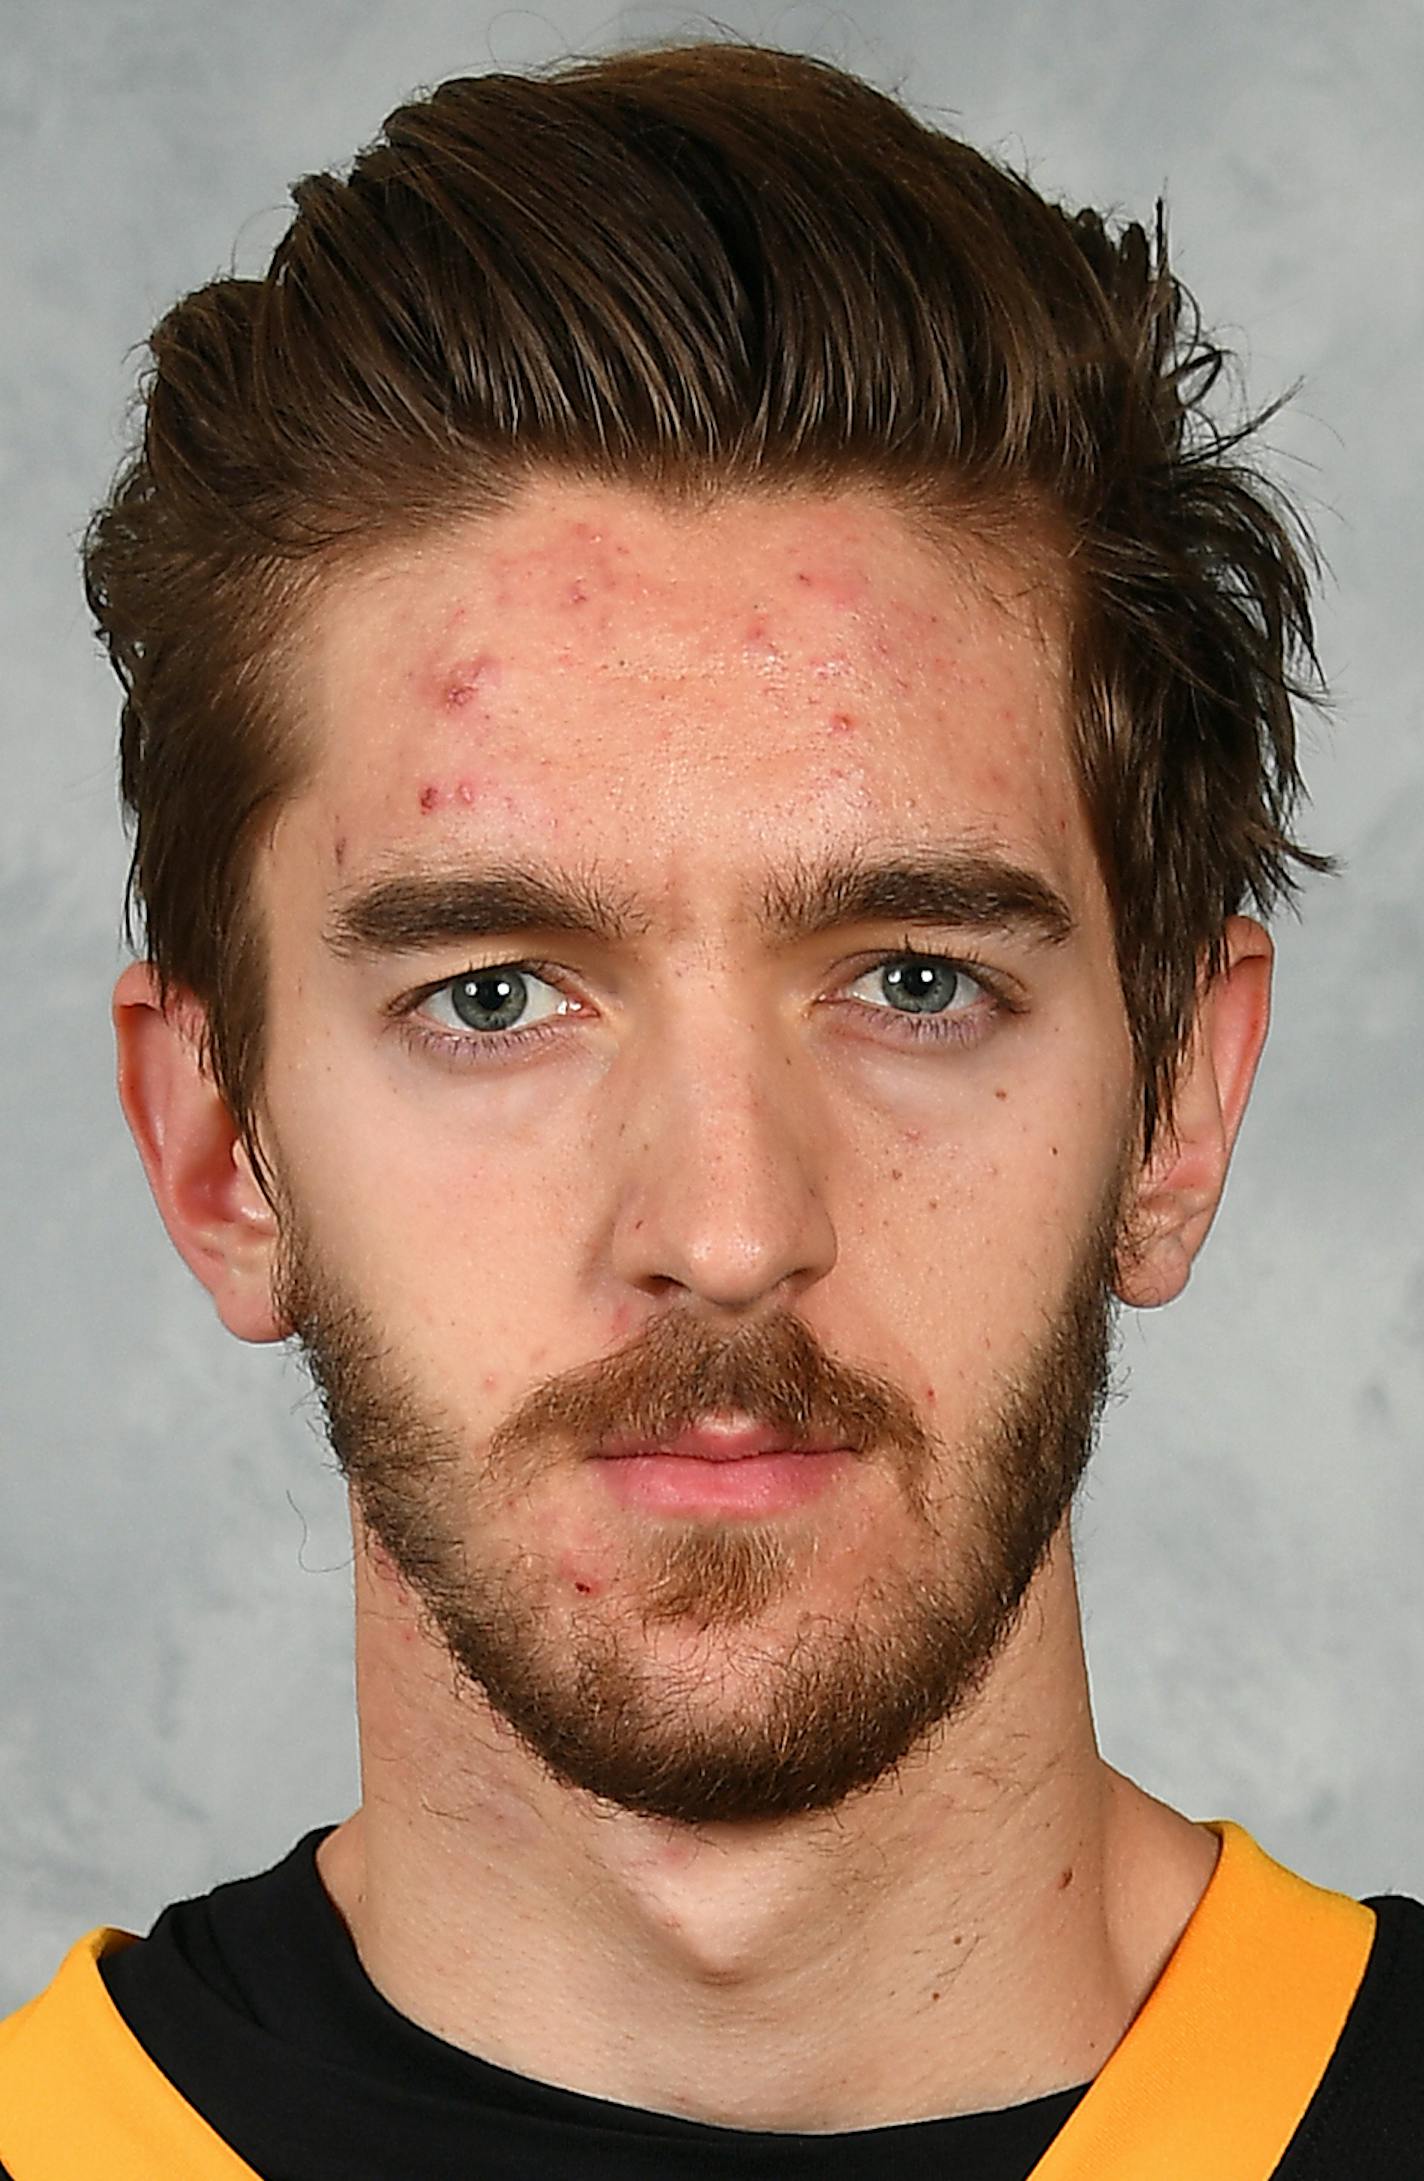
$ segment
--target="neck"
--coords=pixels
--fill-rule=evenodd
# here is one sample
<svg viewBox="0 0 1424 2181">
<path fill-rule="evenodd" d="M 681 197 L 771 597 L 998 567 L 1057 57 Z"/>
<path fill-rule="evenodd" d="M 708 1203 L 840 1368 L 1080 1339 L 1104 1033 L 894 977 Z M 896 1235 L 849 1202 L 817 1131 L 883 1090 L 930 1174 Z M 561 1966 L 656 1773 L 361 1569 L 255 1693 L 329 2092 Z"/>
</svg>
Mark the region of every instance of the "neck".
<svg viewBox="0 0 1424 2181">
<path fill-rule="evenodd" d="M 684 1827 L 613 1811 L 553 1781 L 453 1671 L 365 1550 L 357 1553 L 358 1688 L 365 1790 L 361 1809 L 322 1844 L 318 1867 L 373 1982 L 400 2011 L 451 2043 L 522 2074 L 630 2105 L 743 2128 L 817 2133 L 1008 2106 L 1092 2078 L 1127 2029 L 1201 1895 L 1215 1862 L 1215 1837 L 1144 1794 L 1103 1762 L 1093 1735 L 1071 1554 L 1065 1529 L 1034 1583 L 1015 1632 L 973 1704 L 889 1779 L 829 1815 L 757 1825 Z"/>
</svg>

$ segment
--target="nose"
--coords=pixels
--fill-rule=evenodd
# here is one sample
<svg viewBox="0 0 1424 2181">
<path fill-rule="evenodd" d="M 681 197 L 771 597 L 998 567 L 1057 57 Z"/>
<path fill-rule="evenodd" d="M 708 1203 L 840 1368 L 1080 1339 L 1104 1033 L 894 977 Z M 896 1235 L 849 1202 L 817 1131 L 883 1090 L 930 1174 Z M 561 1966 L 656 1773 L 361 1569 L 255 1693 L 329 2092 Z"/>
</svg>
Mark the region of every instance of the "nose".
<svg viewBox="0 0 1424 2181">
<path fill-rule="evenodd" d="M 744 1314 L 773 1299 L 787 1300 L 826 1276 L 835 1262 L 838 1244 L 824 1185 L 830 1154 L 828 1127 L 803 1059 L 769 1021 L 710 1009 L 695 1021 L 666 1022 L 644 1052 L 624 1055 L 627 1072 L 618 1116 L 610 1266 L 619 1284 L 664 1298 L 676 1289 L 712 1308 Z"/>
</svg>

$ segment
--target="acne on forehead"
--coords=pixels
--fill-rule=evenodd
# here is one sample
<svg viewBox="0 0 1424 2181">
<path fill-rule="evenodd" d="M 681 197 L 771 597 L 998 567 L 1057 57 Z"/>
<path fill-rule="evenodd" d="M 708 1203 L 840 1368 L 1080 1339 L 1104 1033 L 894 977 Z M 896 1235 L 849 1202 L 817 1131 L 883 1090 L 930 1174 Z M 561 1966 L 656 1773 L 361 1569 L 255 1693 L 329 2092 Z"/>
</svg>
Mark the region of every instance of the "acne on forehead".
<svg viewBox="0 0 1424 2181">
<path fill-rule="evenodd" d="M 890 510 L 748 503 L 694 517 L 611 491 L 595 517 L 535 498 L 424 550 L 341 610 L 330 652 L 342 651 L 342 699 L 361 675 L 380 698 L 362 702 L 366 819 L 380 828 L 490 807 L 517 780 L 515 811 L 525 832 L 557 810 L 576 832 L 582 822 L 577 786 L 656 755 L 660 768 L 716 759 L 718 721 L 740 714 L 743 735 L 761 725 L 785 779 L 806 762 L 849 816 L 853 803 L 873 819 L 887 760 L 901 781 L 892 802 L 913 818 L 936 799 L 936 744 L 953 751 L 958 716 L 973 717 L 978 753 L 962 776 L 973 800 L 980 787 L 1057 840 L 1062 767 L 1043 746 L 1043 723 L 1062 710 L 1050 653 L 1022 639 L 1030 617 L 1009 604 L 988 610 L 986 587 L 927 546 Z M 913 720 L 924 732 L 917 751 L 896 728 Z M 326 707 L 333 740 L 343 732 L 340 702 Z M 991 698 L 998 727 L 985 745 Z"/>
<path fill-rule="evenodd" d="M 459 711 L 473 705 L 478 710 L 486 709 L 490 698 L 499 685 L 503 672 L 502 662 L 494 654 L 481 651 L 467 657 L 455 659 L 436 672 L 435 693 L 439 704 L 447 711 Z"/>
<path fill-rule="evenodd" d="M 523 545 L 498 545 L 491 548 L 483 574 L 491 611 L 496 613 L 525 612 L 532 607 L 576 613 L 640 586 L 634 544 L 614 526 L 607 528 L 590 520 L 572 519 L 556 525 L 551 534 L 533 537 Z"/>
</svg>

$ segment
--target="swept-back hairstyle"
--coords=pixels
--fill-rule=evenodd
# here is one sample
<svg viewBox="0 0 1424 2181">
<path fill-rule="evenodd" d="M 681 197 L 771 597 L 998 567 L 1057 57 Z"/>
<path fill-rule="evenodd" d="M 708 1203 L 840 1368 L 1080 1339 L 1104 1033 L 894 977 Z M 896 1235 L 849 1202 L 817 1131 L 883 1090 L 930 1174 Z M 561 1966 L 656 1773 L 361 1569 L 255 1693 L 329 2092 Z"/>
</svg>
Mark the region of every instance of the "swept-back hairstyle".
<svg viewBox="0 0 1424 2181">
<path fill-rule="evenodd" d="M 1168 266 L 1163 233 L 1050 204 L 1024 180 L 833 66 L 754 46 L 708 44 L 637 51 L 535 74 L 458 78 L 396 111 L 347 173 L 308 176 L 264 278 L 216 280 L 177 303 L 153 332 L 140 439 L 86 541 L 87 594 L 124 689 L 120 785 L 135 828 L 129 904 L 165 993 L 182 987 L 201 1003 L 214 1076 L 252 1143 L 261 1065 L 264 945 L 249 886 L 259 830 L 300 781 L 308 752 L 286 665 L 304 597 L 339 563 L 417 530 L 505 504 L 530 472 L 545 467 L 697 500 L 723 493 L 873 486 L 923 522 L 980 526 L 1050 554 L 1068 604 L 1076 763 L 1109 894 L 1148 1141 L 1165 1117 L 1201 977 L 1219 968 L 1225 919 L 1245 906 L 1267 912 L 1319 858 L 1294 841 L 1296 703 L 1315 686 L 1308 538 L 1289 506 L 1240 455 L 1249 427 L 1214 424 L 1208 407 L 1225 362 Z"/>
</svg>

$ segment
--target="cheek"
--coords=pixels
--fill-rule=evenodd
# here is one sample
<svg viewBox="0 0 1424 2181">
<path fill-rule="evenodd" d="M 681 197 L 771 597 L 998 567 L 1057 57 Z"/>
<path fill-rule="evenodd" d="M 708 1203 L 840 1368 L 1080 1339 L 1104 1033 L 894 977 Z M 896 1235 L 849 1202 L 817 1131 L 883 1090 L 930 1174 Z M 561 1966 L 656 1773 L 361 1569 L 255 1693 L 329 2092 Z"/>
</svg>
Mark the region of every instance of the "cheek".
<svg viewBox="0 0 1424 2181">
<path fill-rule="evenodd" d="M 318 1251 L 333 1272 L 405 1342 L 429 1347 L 474 1399 L 499 1401 L 514 1376 L 525 1382 L 547 1348 L 548 1318 L 563 1293 L 562 1261 L 577 1249 L 578 1197 L 568 1178 L 576 1168 L 580 1130 L 559 1114 L 556 1133 L 537 1115 L 537 1087 L 531 1070 L 518 1112 L 495 1115 L 474 1085 L 431 1084 L 401 1056 L 362 1059 L 331 1053 L 273 1080 L 269 1105 L 277 1163 Z"/>
<path fill-rule="evenodd" d="M 962 1078 L 952 1094 L 919 1088 L 850 1129 L 841 1203 L 841 1276 L 870 1298 L 887 1337 L 899 1343 L 904 1383 L 925 1382 L 943 1403 L 962 1374 L 1009 1363 L 1057 1311 L 1104 1213 L 1118 1175 L 1130 1108 L 1130 1078 L 1113 1065 L 1078 1067 L 1051 1080 L 1042 1072 L 988 1069 L 970 1092 Z"/>
</svg>

